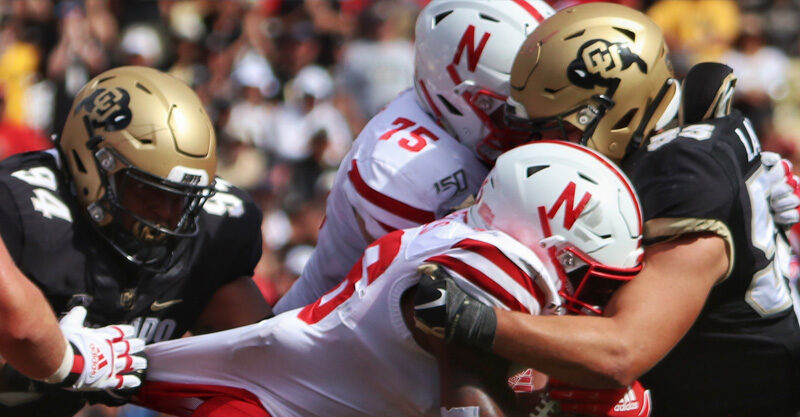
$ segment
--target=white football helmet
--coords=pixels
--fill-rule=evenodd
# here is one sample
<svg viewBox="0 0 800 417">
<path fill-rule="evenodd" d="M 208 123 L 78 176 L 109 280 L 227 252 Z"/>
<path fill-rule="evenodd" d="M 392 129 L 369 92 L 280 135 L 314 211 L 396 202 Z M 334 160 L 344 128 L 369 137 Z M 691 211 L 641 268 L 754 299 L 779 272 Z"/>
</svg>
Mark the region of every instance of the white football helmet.
<svg viewBox="0 0 800 417">
<path fill-rule="evenodd" d="M 642 221 L 640 204 L 630 181 L 611 161 L 594 150 L 567 142 L 545 140 L 518 147 L 501 155 L 479 191 L 476 204 L 470 208 L 468 219 L 476 227 L 503 231 L 551 261 L 562 282 L 561 295 L 569 311 L 582 314 L 599 314 L 616 288 L 636 275 L 641 268 L 642 254 Z"/>
<path fill-rule="evenodd" d="M 421 11 L 416 21 L 415 62 L 414 82 L 418 100 L 426 111 L 438 119 L 457 139 L 470 148 L 485 162 L 492 163 L 500 153 L 526 141 L 530 134 L 505 129 L 503 118 L 503 105 L 509 93 L 510 71 L 517 49 L 542 20 L 556 12 L 542 0 L 434 0 Z"/>
</svg>

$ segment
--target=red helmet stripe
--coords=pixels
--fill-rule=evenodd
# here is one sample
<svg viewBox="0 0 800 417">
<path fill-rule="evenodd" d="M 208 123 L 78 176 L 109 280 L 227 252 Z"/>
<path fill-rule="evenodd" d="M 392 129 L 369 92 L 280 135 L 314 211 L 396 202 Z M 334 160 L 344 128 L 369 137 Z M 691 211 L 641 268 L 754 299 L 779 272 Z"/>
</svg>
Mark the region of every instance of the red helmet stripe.
<svg viewBox="0 0 800 417">
<path fill-rule="evenodd" d="M 424 80 L 418 80 L 419 85 L 422 90 L 426 100 L 434 113 L 437 119 L 437 123 L 441 117 L 441 113 L 432 99 L 425 84 Z"/>
<path fill-rule="evenodd" d="M 517 4 L 524 9 L 530 14 L 538 21 L 536 22 L 541 22 L 545 19 L 540 12 L 531 4 L 524 0 L 512 0 Z"/>
<path fill-rule="evenodd" d="M 454 65 L 453 64 L 449 64 L 446 68 L 447 71 L 451 79 L 456 86 L 460 85 L 462 81 Z"/>
</svg>

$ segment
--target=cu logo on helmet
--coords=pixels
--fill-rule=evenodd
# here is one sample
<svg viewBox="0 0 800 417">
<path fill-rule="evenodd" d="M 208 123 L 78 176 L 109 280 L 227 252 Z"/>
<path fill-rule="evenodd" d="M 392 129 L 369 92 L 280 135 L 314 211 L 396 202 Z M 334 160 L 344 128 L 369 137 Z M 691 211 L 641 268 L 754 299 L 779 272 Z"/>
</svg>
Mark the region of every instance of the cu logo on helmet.
<svg viewBox="0 0 800 417">
<path fill-rule="evenodd" d="M 597 86 L 603 86 L 609 88 L 612 95 L 620 81 L 620 75 L 634 64 L 642 74 L 647 74 L 647 64 L 643 59 L 631 51 L 627 43 L 623 42 L 612 43 L 602 39 L 593 39 L 584 43 L 578 51 L 577 56 L 568 66 L 567 74 L 570 81 L 581 88 L 591 89 Z"/>
<path fill-rule="evenodd" d="M 114 131 L 123 129 L 129 125 L 131 120 L 132 115 L 130 107 L 130 96 L 128 92 L 121 88 L 107 89 L 103 88 L 99 88 L 79 103 L 75 110 L 75 114 L 82 110 L 86 112 L 86 116 L 94 128 L 103 128 L 107 131 Z"/>
</svg>

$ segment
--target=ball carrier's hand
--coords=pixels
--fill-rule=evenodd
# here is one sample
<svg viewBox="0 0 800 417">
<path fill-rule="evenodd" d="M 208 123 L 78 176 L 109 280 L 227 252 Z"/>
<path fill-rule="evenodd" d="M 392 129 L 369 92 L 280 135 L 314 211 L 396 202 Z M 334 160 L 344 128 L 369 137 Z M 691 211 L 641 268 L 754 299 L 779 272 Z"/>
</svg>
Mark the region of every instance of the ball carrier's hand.
<svg viewBox="0 0 800 417">
<path fill-rule="evenodd" d="M 456 342 L 490 351 L 493 344 L 497 323 L 496 314 L 492 308 L 483 304 L 463 291 L 456 283 L 452 276 L 443 268 L 437 265 L 428 264 L 420 268 L 421 275 L 414 301 L 414 313 L 416 326 L 425 332 L 444 339 L 447 343 Z"/>
</svg>

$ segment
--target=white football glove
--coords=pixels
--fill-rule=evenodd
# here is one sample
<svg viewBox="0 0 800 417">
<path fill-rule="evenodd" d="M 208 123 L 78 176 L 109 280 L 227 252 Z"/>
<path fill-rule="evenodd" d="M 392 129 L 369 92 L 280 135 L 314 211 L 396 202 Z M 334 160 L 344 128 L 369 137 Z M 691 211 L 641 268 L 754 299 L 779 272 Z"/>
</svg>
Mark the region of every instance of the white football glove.
<svg viewBox="0 0 800 417">
<path fill-rule="evenodd" d="M 785 159 L 782 159 L 779 154 L 772 152 L 761 152 L 761 159 L 762 163 L 767 170 L 766 174 L 769 186 L 769 203 L 772 210 L 775 223 L 781 226 L 788 228 L 792 226 L 800 221 L 800 178 L 792 173 L 792 163 Z"/>
<path fill-rule="evenodd" d="M 97 329 L 84 327 L 87 310 L 83 307 L 75 307 L 60 320 L 60 327 L 68 343 L 67 352 L 61 367 L 44 382 L 59 384 L 70 387 L 75 390 L 90 391 L 109 389 L 118 390 L 138 387 L 142 382 L 136 372 L 144 370 L 147 366 L 146 358 L 134 354 L 144 351 L 145 340 L 131 337 L 136 333 L 132 325 L 109 326 Z"/>
</svg>

